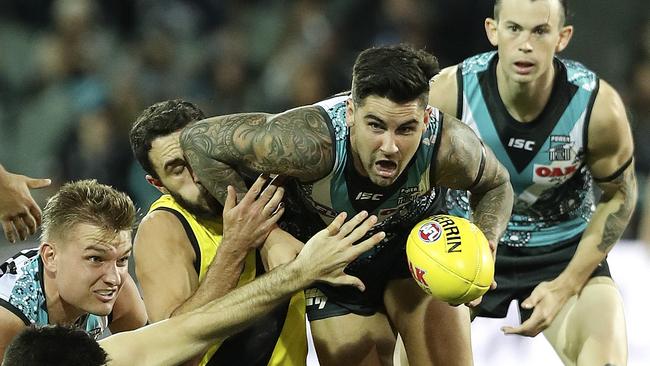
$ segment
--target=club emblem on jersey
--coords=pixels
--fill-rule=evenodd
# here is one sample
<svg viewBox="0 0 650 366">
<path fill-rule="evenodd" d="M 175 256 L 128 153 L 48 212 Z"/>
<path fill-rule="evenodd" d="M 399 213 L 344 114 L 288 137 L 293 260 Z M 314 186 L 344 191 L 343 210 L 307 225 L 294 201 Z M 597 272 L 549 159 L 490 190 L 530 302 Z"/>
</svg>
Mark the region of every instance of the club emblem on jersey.
<svg viewBox="0 0 650 366">
<path fill-rule="evenodd" d="M 437 222 L 433 221 L 425 224 L 420 227 L 419 232 L 419 236 L 422 241 L 426 243 L 432 243 L 438 240 L 442 233 L 442 228 Z"/>
<path fill-rule="evenodd" d="M 418 196 L 419 190 L 420 189 L 416 186 L 410 186 L 408 187 L 404 187 L 400 189 L 398 196 L 398 205 L 402 205 L 403 204 L 411 201 Z"/>
<path fill-rule="evenodd" d="M 571 136 L 565 135 L 550 135 L 550 145 L 548 151 L 548 157 L 549 161 L 570 161 L 572 158 L 572 151 L 573 143 L 571 140 Z"/>
</svg>

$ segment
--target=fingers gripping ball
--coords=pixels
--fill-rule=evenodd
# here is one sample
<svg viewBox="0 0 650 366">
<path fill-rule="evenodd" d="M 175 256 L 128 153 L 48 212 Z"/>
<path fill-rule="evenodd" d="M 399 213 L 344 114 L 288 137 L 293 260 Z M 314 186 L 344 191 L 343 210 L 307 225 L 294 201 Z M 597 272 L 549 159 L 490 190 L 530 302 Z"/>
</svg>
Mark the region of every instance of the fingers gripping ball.
<svg viewBox="0 0 650 366">
<path fill-rule="evenodd" d="M 494 272 L 494 264 L 488 241 L 478 227 L 466 219 L 448 215 L 435 215 L 418 223 L 411 231 L 407 240 L 406 247 L 409 269 L 413 277 L 423 290 L 433 296 L 443 301 L 454 304 L 460 304 L 469 302 L 483 295 L 489 288 L 493 280 Z"/>
</svg>

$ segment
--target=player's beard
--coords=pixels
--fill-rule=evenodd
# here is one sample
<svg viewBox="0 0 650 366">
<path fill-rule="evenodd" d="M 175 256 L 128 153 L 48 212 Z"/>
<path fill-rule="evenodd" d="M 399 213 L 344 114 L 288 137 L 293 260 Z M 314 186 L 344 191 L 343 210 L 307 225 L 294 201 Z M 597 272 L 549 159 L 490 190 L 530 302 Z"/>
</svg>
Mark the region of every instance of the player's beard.
<svg viewBox="0 0 650 366">
<path fill-rule="evenodd" d="M 190 202 L 174 192 L 170 192 L 170 194 L 179 205 L 198 218 L 213 220 L 222 215 L 223 207 L 202 185 L 198 185 L 199 189 L 199 196 L 203 202 L 203 204 Z"/>
</svg>

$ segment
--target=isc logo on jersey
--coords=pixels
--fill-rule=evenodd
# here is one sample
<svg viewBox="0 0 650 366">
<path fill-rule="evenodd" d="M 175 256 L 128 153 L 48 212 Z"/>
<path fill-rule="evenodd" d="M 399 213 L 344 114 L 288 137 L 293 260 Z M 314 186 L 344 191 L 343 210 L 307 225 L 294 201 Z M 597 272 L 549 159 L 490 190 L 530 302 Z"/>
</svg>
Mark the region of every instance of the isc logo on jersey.
<svg viewBox="0 0 650 366">
<path fill-rule="evenodd" d="M 577 171 L 578 165 L 559 162 L 548 165 L 535 164 L 533 171 L 533 182 L 539 184 L 555 184 L 564 182 L 568 179 Z"/>
</svg>

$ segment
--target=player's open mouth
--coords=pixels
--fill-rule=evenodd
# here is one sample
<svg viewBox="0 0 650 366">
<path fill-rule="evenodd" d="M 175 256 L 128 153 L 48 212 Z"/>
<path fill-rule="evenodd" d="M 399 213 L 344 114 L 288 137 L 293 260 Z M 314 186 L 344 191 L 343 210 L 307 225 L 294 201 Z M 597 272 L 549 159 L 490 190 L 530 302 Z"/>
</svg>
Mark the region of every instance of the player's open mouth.
<svg viewBox="0 0 650 366">
<path fill-rule="evenodd" d="M 530 73 L 535 65 L 534 63 L 526 61 L 518 61 L 514 63 L 516 71 L 519 74 L 526 74 Z"/>
<path fill-rule="evenodd" d="M 94 291 L 95 296 L 104 302 L 108 302 L 112 300 L 115 296 L 117 292 L 118 291 L 114 289 L 112 290 L 100 290 Z"/>
<path fill-rule="evenodd" d="M 375 167 L 379 175 L 383 177 L 393 177 L 395 174 L 397 170 L 397 163 L 394 162 L 389 160 L 380 160 L 375 163 Z"/>
</svg>

